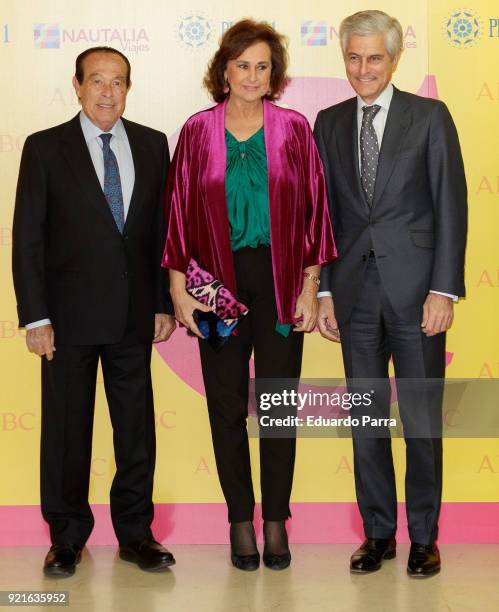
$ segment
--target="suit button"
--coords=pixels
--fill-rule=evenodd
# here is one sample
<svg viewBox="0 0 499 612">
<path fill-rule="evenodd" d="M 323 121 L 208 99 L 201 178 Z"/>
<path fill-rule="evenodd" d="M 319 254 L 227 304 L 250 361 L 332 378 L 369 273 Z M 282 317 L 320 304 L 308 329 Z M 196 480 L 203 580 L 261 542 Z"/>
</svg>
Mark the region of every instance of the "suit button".
<svg viewBox="0 0 499 612">
<path fill-rule="evenodd" d="M 130 238 L 128 236 L 127 234 L 123 234 L 123 240 L 126 241 Z"/>
</svg>

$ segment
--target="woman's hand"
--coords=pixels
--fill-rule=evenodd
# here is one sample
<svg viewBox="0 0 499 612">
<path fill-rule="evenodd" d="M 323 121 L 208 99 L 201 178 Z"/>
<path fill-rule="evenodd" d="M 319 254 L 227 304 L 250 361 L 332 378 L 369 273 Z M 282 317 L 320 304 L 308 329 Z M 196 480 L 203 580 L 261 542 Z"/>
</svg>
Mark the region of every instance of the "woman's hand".
<svg viewBox="0 0 499 612">
<path fill-rule="evenodd" d="M 318 306 L 317 291 L 315 290 L 304 287 L 297 300 L 296 309 L 294 316 L 297 319 L 302 318 L 301 322 L 295 325 L 293 332 L 312 332 L 316 325 L 318 313 Z"/>
<path fill-rule="evenodd" d="M 171 291 L 171 295 L 174 307 L 175 315 L 176 320 L 186 327 L 197 336 L 202 339 L 204 338 L 194 320 L 193 313 L 196 310 L 200 310 L 204 312 L 210 312 L 211 309 L 194 298 L 184 289 L 182 290 Z"/>
<path fill-rule="evenodd" d="M 186 327 L 197 336 L 202 339 L 204 338 L 194 320 L 193 315 L 194 310 L 200 310 L 204 312 L 208 312 L 212 309 L 198 301 L 189 294 L 186 289 L 186 275 L 178 270 L 169 269 L 170 287 L 170 294 L 173 302 L 176 320 Z"/>
<path fill-rule="evenodd" d="M 317 293 L 318 287 L 317 282 L 320 272 L 320 265 L 305 267 L 302 291 L 298 297 L 294 317 L 296 319 L 302 319 L 300 323 L 295 324 L 293 331 L 298 332 L 305 332 L 310 333 L 316 326 L 318 314 L 318 304 Z"/>
</svg>

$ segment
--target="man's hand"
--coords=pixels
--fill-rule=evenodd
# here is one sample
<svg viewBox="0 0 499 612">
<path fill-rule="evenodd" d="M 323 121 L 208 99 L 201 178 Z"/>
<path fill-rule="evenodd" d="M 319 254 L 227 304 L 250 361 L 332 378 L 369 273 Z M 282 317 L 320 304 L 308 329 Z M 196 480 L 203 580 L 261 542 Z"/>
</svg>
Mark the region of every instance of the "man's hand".
<svg viewBox="0 0 499 612">
<path fill-rule="evenodd" d="M 429 293 L 423 305 L 423 316 L 421 326 L 423 333 L 428 337 L 447 331 L 451 327 L 453 319 L 453 299 L 439 294 Z"/>
<path fill-rule="evenodd" d="M 45 355 L 50 362 L 53 358 L 53 352 L 56 350 L 54 344 L 54 332 L 51 324 L 47 324 L 36 328 L 27 330 L 26 333 L 26 343 L 29 351 L 38 355 L 41 357 Z"/>
<path fill-rule="evenodd" d="M 318 327 L 321 335 L 328 340 L 335 342 L 340 342 L 340 334 L 338 324 L 335 317 L 333 299 L 328 296 L 319 298 L 318 323 Z"/>
<path fill-rule="evenodd" d="M 155 313 L 155 329 L 153 343 L 157 343 L 167 341 L 170 337 L 176 328 L 176 324 L 175 317 L 167 314 L 159 313 Z"/>
</svg>

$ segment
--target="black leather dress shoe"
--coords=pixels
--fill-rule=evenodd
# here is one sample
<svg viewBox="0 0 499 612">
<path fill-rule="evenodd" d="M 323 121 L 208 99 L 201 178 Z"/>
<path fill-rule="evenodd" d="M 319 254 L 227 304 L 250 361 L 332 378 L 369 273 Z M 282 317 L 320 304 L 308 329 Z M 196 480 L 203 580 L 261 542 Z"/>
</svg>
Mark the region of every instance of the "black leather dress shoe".
<svg viewBox="0 0 499 612">
<path fill-rule="evenodd" d="M 70 545 L 54 544 L 50 549 L 45 558 L 43 570 L 46 576 L 63 577 L 67 577 L 71 576 L 75 573 L 76 565 L 81 561 L 81 550 L 78 546 Z"/>
<path fill-rule="evenodd" d="M 408 575 L 411 577 L 429 577 L 439 572 L 441 568 L 441 564 L 439 550 L 435 542 L 429 545 L 413 543 L 411 545 L 407 569 Z"/>
<path fill-rule="evenodd" d="M 133 542 L 127 545 L 120 545 L 119 551 L 119 555 L 121 559 L 131 562 L 136 563 L 140 569 L 147 571 L 157 571 L 175 565 L 176 561 L 171 553 L 159 543 L 152 539 L 148 539 L 140 542 Z"/>
<path fill-rule="evenodd" d="M 380 570 L 383 560 L 396 558 L 396 542 L 394 538 L 390 539 L 383 539 L 367 538 L 364 542 L 353 554 L 350 561 L 350 571 L 353 573 L 368 573 Z"/>
</svg>

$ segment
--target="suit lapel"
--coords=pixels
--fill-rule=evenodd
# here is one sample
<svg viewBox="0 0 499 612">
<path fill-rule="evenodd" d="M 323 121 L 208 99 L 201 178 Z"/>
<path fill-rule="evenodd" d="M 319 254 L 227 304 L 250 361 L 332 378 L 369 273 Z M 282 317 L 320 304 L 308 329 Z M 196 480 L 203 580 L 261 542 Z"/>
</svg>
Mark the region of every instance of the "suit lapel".
<svg viewBox="0 0 499 612">
<path fill-rule="evenodd" d="M 379 156 L 377 173 L 372 207 L 376 206 L 382 196 L 388 181 L 392 173 L 398 156 L 402 148 L 410 123 L 409 105 L 408 105 L 399 91 L 394 87 L 393 97 L 390 105 L 383 135 L 382 143 Z"/>
<path fill-rule="evenodd" d="M 358 154 L 358 137 L 357 114 L 357 98 L 352 98 L 345 110 L 344 116 L 338 123 L 336 131 L 338 154 L 341 163 L 342 169 L 355 200 L 360 202 L 364 208 L 368 207 L 361 184 L 360 178 Z"/>
<path fill-rule="evenodd" d="M 145 193 L 141 187 L 145 178 L 145 174 L 147 170 L 145 163 L 147 156 L 147 148 L 143 143 L 140 132 L 137 125 L 130 122 L 122 118 L 122 121 L 126 131 L 132 154 L 135 176 L 134 184 L 128 212 L 125 223 L 125 229 L 129 226 L 140 206 L 141 200 L 141 194 Z"/>
<path fill-rule="evenodd" d="M 78 182 L 81 193 L 85 194 L 88 202 L 92 206 L 101 214 L 103 218 L 111 227 L 114 231 L 119 232 L 99 182 L 81 127 L 79 114 L 67 123 L 62 139 L 62 153 L 65 158 Z"/>
</svg>

